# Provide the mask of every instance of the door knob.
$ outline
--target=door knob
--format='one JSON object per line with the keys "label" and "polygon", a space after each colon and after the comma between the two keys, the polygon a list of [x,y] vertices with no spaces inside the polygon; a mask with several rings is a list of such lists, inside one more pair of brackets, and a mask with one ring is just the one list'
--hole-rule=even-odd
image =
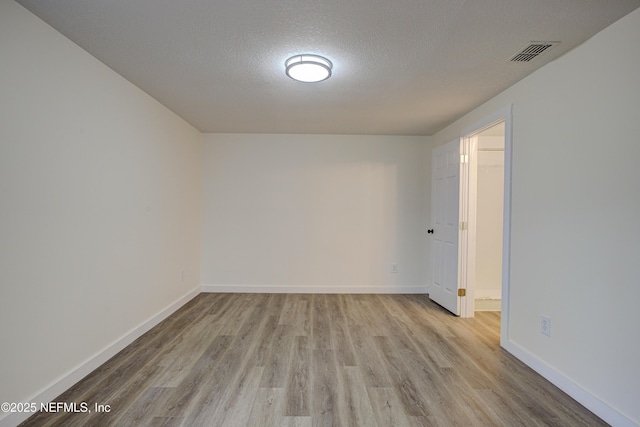
{"label": "door knob", "polygon": [[431,229],[427,230],[427,233],[432,234],[434,233],[434,229]]}

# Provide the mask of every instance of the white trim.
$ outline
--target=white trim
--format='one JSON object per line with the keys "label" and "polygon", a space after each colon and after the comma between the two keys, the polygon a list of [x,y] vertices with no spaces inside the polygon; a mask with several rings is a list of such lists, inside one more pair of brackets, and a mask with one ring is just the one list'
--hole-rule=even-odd
{"label": "white trim", "polygon": [[603,420],[613,426],[620,427],[636,427],[639,425],[629,418],[579,385],[563,374],[538,358],[513,341],[508,341],[501,344],[504,349],[530,367],[535,371]]}
{"label": "white trim", "polygon": [[475,275],[476,267],[477,191],[477,155],[478,141],[477,134],[461,137],[461,142],[468,160],[463,169],[465,174],[461,174],[460,191],[460,213],[461,221],[465,221],[467,225],[466,230],[460,233],[460,246],[463,252],[460,257],[459,271],[462,282],[461,287],[466,289],[466,297],[462,298],[463,302],[460,316],[464,318],[473,318],[475,311],[476,285]]}
{"label": "white trim", "polygon": [[504,121],[505,125],[504,148],[504,199],[503,222],[503,243],[502,266],[502,299],[501,312],[500,343],[503,348],[508,341],[509,337],[509,296],[510,285],[511,217],[512,189],[512,125],[513,121],[512,112],[513,107],[511,104],[497,111],[463,130],[461,134],[462,139],[468,138],[499,122]]}
{"label": "white trim", "polygon": [[458,281],[457,288],[466,290],[466,297],[458,297],[458,312],[454,314],[464,318],[469,317],[473,317],[473,309],[470,316],[468,316],[469,309],[469,305],[473,306],[473,298],[472,294],[473,288],[469,286],[468,274],[469,268],[468,261],[468,257],[471,251],[468,246],[469,241],[468,222],[468,205],[470,192],[468,187],[469,179],[469,156],[468,145],[463,137],[459,139],[461,158],[466,158],[465,162],[461,161],[459,168],[458,196],[458,222],[467,224],[467,228],[458,227]]}
{"label": "white trim", "polygon": [[202,284],[201,291],[205,293],[294,293],[317,294],[427,294],[427,287],[421,286],[402,286],[396,287],[374,286],[301,286],[279,285],[235,285],[213,284]]}
{"label": "white trim", "polygon": [[501,291],[497,289],[476,289],[475,291],[474,298],[475,300],[490,299],[500,300],[502,298]]}
{"label": "white trim", "polygon": [[503,112],[505,123],[504,150],[504,181],[503,212],[502,277],[502,295],[501,318],[501,333],[500,337],[501,345],[509,340],[510,289],[511,253],[511,228],[512,218],[511,214],[512,196],[512,129],[513,125],[512,108],[510,104]]}
{"label": "white trim", "polygon": [[[461,133],[461,137],[468,137],[481,132],[487,129],[500,122],[505,121],[508,117],[510,120],[512,113],[512,104],[511,104],[498,110],[486,117],[478,121],[472,125],[465,128],[463,130]],[[505,127],[505,134],[507,133],[507,129]]]}
{"label": "white trim", "polygon": [[478,311],[500,311],[501,303],[501,299],[480,299],[476,298],[474,302],[475,310]]}
{"label": "white trim", "polygon": [[[90,358],[54,381],[30,398],[22,401],[38,404],[50,402],[81,380],[108,360],[145,333],[175,312],[189,301],[200,293],[199,289],[195,288],[172,303],[165,308],[125,334],[120,338],[110,344]],[[32,413],[10,413],[3,418],[0,418],[0,427],[14,427],[33,415]]]}

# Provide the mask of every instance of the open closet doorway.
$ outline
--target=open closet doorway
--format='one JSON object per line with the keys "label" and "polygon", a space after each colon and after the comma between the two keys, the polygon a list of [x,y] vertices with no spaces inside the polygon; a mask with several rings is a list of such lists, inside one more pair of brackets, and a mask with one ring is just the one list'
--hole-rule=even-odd
{"label": "open closet doorway", "polygon": [[500,311],[502,295],[502,256],[504,193],[504,167],[505,123],[502,121],[482,131],[474,136],[476,145],[475,190],[476,194],[475,219],[475,264],[474,311]]}
{"label": "open closet doorway", "polygon": [[460,222],[466,225],[460,235],[460,287],[466,288],[466,298],[463,298],[461,317],[474,317],[477,300],[480,309],[495,309],[500,305],[500,340],[502,345],[508,341],[509,333],[509,318],[511,219],[511,184],[512,118],[511,105],[468,128],[462,134],[461,142],[463,155],[468,161],[463,163],[460,191]]}

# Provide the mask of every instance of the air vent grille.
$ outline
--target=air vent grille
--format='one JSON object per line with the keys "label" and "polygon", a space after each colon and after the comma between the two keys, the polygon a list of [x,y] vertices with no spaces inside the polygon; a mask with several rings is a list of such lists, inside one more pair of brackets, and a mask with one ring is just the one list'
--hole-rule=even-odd
{"label": "air vent grille", "polygon": [[532,42],[522,49],[509,60],[515,62],[528,62],[532,60],[543,53],[547,51],[559,43],[560,42]]}

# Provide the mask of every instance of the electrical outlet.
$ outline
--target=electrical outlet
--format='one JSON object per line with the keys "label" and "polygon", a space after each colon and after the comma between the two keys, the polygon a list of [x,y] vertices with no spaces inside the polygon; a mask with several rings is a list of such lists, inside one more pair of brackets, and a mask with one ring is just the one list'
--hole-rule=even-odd
{"label": "electrical outlet", "polygon": [[551,318],[545,315],[541,316],[541,333],[546,336],[551,337]]}
{"label": "electrical outlet", "polygon": [[393,274],[397,274],[399,270],[398,268],[398,264],[397,263],[393,263],[391,266],[391,273]]}
{"label": "electrical outlet", "polygon": [[185,282],[184,281],[185,270],[183,268],[181,271],[180,269],[179,278],[181,283]]}

